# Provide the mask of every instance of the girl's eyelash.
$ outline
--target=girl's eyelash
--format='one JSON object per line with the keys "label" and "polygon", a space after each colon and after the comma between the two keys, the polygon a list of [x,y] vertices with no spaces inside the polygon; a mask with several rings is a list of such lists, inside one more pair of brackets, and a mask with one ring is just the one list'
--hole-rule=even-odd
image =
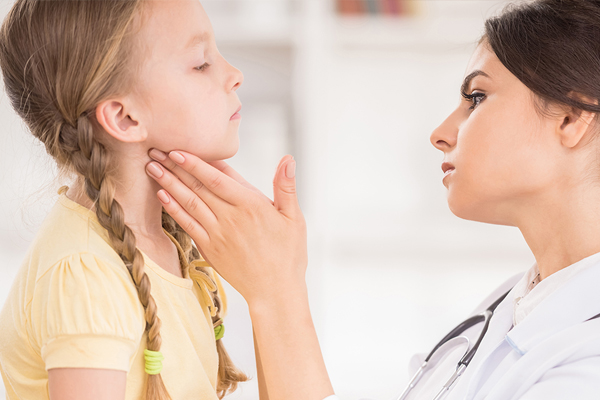
{"label": "girl's eyelash", "polygon": [[479,105],[481,101],[485,98],[485,94],[480,92],[473,92],[472,94],[468,94],[465,92],[461,92],[462,97],[469,101],[473,103],[473,105],[468,109],[472,111],[475,107]]}
{"label": "girl's eyelash", "polygon": [[203,65],[193,68],[199,71],[203,71],[204,70],[211,65],[207,63],[204,63]]}

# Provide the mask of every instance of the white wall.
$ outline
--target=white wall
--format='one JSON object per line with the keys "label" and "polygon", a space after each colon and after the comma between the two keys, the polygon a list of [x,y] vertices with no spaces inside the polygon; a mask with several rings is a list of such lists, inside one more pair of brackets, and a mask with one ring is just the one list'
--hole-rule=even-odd
{"label": "white wall", "polygon": [[[440,166],[443,155],[429,143],[429,134],[455,106],[459,98],[459,86],[475,42],[482,32],[483,20],[503,4],[504,0],[418,1],[422,12],[412,20],[336,19],[326,0],[252,0],[240,1],[210,0],[203,2],[213,21],[221,52],[245,73],[246,80],[239,93],[244,104],[240,152],[230,162],[256,186],[271,195],[271,178],[280,156],[290,151],[298,161],[299,193],[309,226],[311,307],[334,388],[344,398],[391,398],[407,379],[406,365],[411,354],[428,348],[468,313],[494,287],[513,274],[530,267],[533,260],[519,232],[513,228],[488,225],[458,219],[447,210]],[[0,305],[4,300],[19,264],[40,220],[56,198],[54,187],[40,199],[32,196],[24,208],[30,226],[22,222],[19,210],[26,198],[52,179],[51,165],[21,126],[4,97],[0,98],[1,191],[0,198]],[[251,328],[244,300],[230,289],[231,306],[225,343],[237,363],[250,374],[254,373]],[[255,381],[243,386],[232,398],[258,399]],[[3,16],[9,2],[1,2]]]}

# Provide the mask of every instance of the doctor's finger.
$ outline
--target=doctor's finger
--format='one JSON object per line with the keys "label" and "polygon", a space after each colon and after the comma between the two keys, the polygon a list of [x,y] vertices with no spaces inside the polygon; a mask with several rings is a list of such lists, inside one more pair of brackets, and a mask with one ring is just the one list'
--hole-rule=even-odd
{"label": "doctor's finger", "polygon": [[[183,209],[202,224],[209,229],[215,225],[217,221],[216,215],[206,202],[193,190],[178,179],[171,171],[167,170],[161,165],[153,161],[147,165],[146,170],[150,176],[166,190],[172,199],[173,197]],[[207,191],[208,192],[203,194],[210,198],[215,202],[227,203],[211,193]],[[217,208],[216,204],[214,207]]]}
{"label": "doctor's finger", "polygon": [[227,202],[233,205],[241,204],[248,198],[249,190],[234,179],[192,154],[179,150],[169,152],[169,158],[178,164],[180,167],[200,181],[206,189]]}
{"label": "doctor's finger", "polygon": [[170,171],[181,181],[187,186],[193,190],[193,188],[201,186],[194,177],[187,172],[181,168],[167,156],[167,154],[157,149],[151,149],[148,154],[153,159],[158,162],[164,167]]}
{"label": "doctor's finger", "polygon": [[166,212],[186,231],[194,241],[198,247],[203,248],[210,242],[210,236],[206,230],[199,221],[190,215],[173,197],[168,194],[165,190],[161,189],[157,194],[158,198]]}
{"label": "doctor's finger", "polygon": [[[204,188],[204,184],[192,175],[180,167],[164,153],[153,149],[149,153],[149,155],[167,169],[204,201],[213,211],[217,210],[220,203],[224,201],[208,190]],[[170,188],[164,188],[171,192]],[[174,191],[172,195],[176,195]]]}
{"label": "doctor's finger", "polygon": [[274,202],[269,198],[257,188],[245,180],[242,175],[238,173],[235,169],[230,166],[224,161],[218,160],[219,161],[209,162],[209,164],[216,168],[242,185],[256,193],[262,198],[267,201],[271,204]]}
{"label": "doctor's finger", "polygon": [[160,163],[165,167],[176,174],[180,178],[185,175],[190,175],[186,171],[180,168],[175,162],[170,159],[166,153],[159,150],[153,148],[148,153],[151,158],[156,161]]}
{"label": "doctor's finger", "polygon": [[[175,175],[187,186],[191,189],[199,196],[213,209],[219,204],[213,198],[218,198],[215,194],[204,188],[204,184],[191,174],[182,168],[170,158],[166,153],[154,148],[149,151],[149,156],[161,164]],[[220,160],[207,163],[214,167],[247,188],[254,191],[263,197],[272,204],[272,201],[244,179],[241,175],[226,163]]]}

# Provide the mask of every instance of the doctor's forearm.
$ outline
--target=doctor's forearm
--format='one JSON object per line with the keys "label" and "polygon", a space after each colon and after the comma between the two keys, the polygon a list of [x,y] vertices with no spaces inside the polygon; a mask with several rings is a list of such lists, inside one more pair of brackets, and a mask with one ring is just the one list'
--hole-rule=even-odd
{"label": "doctor's forearm", "polygon": [[273,299],[256,304],[249,304],[257,346],[259,350],[261,363],[268,390],[269,400],[321,400],[333,394],[333,390],[325,366],[309,309],[308,298],[305,288],[292,292],[287,292],[284,300]]}
{"label": "doctor's forearm", "polygon": [[260,357],[260,353],[256,339],[256,335],[253,330],[254,343],[255,355],[257,371],[257,375],[259,394],[259,400],[269,400],[265,377],[264,376],[264,372],[262,367],[262,363]]}

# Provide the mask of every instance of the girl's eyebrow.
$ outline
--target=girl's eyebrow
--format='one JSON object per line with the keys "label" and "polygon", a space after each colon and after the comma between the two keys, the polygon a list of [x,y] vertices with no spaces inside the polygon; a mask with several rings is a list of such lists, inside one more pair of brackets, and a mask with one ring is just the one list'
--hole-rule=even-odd
{"label": "girl's eyebrow", "polygon": [[189,49],[203,43],[204,42],[211,36],[208,32],[204,32],[202,33],[196,34],[190,38],[190,39],[184,49],[185,50]]}
{"label": "girl's eyebrow", "polygon": [[472,72],[467,76],[466,76],[462,84],[461,88],[461,92],[466,93],[469,87],[472,80],[473,79],[477,76],[484,76],[491,79],[489,75],[483,71],[481,70],[476,70]]}

